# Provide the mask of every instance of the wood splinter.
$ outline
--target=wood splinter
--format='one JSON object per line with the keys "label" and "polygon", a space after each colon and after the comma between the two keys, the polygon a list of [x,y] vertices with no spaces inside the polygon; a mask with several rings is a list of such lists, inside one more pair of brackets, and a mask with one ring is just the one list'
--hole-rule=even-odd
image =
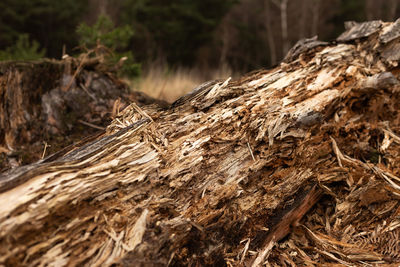
{"label": "wood splinter", "polygon": [[283,216],[279,222],[271,231],[266,238],[264,247],[260,251],[255,257],[252,261],[251,267],[261,266],[265,260],[267,260],[269,254],[277,242],[282,239],[290,233],[293,227],[297,227],[301,219],[318,201],[322,197],[323,191],[315,185],[307,194],[301,201],[301,203],[297,205]]}

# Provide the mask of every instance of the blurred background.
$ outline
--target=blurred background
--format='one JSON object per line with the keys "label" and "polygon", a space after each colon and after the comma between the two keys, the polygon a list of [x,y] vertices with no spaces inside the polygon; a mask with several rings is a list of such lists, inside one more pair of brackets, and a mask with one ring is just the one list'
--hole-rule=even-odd
{"label": "blurred background", "polygon": [[331,41],[344,30],[343,22],[350,20],[360,21],[380,19],[384,21],[394,21],[400,16],[400,0],[169,0],[65,0],[61,1],[47,0],[1,0],[0,5],[0,60],[34,60],[44,57],[60,59],[65,54],[76,56],[82,53],[102,50],[109,55],[109,61],[116,63],[123,57],[127,58],[119,74],[136,90],[141,90],[154,97],[170,101],[191,90],[197,85],[207,80],[239,75],[252,70],[271,67],[278,63],[297,40],[317,35],[320,40]]}

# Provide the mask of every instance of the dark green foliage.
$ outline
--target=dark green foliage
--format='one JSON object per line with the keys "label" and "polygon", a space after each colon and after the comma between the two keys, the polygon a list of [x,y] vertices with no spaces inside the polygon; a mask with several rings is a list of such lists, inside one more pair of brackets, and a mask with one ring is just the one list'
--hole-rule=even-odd
{"label": "dark green foliage", "polygon": [[79,36],[79,41],[81,45],[85,45],[89,47],[95,47],[98,41],[103,45],[113,50],[117,50],[126,49],[133,35],[133,31],[130,27],[126,25],[122,27],[116,27],[112,21],[108,16],[104,15],[100,15],[96,22],[93,26],[89,26],[85,23],[80,24],[77,29],[77,32]]}
{"label": "dark green foliage", "polygon": [[[278,61],[283,57],[279,7],[270,0],[109,0],[103,1],[91,0],[0,0],[0,44],[1,58],[35,58],[46,51],[46,57],[60,58],[64,44],[68,54],[73,54],[72,49],[83,42],[90,49],[97,45],[97,40],[116,54],[110,58],[110,62],[116,62],[123,56],[128,56],[123,72],[131,76],[137,76],[138,66],[133,60],[133,54],[138,62],[165,62],[171,68],[182,66],[190,67],[195,65],[207,68],[216,68],[221,64],[227,64],[235,70],[246,71],[261,67],[269,67],[271,60],[269,45],[272,38]],[[399,17],[400,7],[392,1],[378,0],[374,1],[358,0],[294,0],[288,2],[287,17],[289,39],[292,45],[300,38],[309,37],[317,32],[321,40],[333,40],[344,31],[343,23],[348,20],[363,21],[367,18],[380,19]],[[111,20],[102,17],[91,27],[81,22],[90,21],[103,11],[117,23],[116,28]],[[269,19],[267,20],[265,7],[269,7]],[[267,35],[267,28],[271,29],[272,35]],[[266,28],[267,21],[271,23]]]}
{"label": "dark green foliage", "polygon": [[264,66],[268,65],[268,54],[264,53],[259,53],[266,50],[265,44],[266,40],[263,39],[264,35],[254,24],[250,25],[242,23],[234,23],[238,31],[238,39],[241,40],[240,45],[243,53],[237,53],[235,58],[227,58],[231,63],[232,67],[238,70],[242,70],[246,71],[261,68]]}
{"label": "dark green foliage", "polygon": [[100,15],[94,25],[90,26],[85,23],[80,24],[77,30],[81,46],[87,49],[97,51],[97,50],[101,44],[106,50],[104,54],[106,60],[106,64],[115,65],[124,57],[126,58],[120,70],[120,74],[125,76],[134,77],[138,76],[140,72],[140,65],[134,62],[132,51],[126,50],[129,42],[133,35],[133,30],[127,25],[119,27],[116,27],[110,18],[105,15]]}
{"label": "dark green foliage", "polygon": [[134,60],[134,56],[132,52],[133,51],[129,51],[125,52],[117,53],[116,56],[112,57],[111,60],[114,60],[113,63],[117,64],[117,58],[119,62],[119,59],[125,57],[126,59],[123,64],[120,70],[119,71],[119,75],[121,76],[125,76],[131,78],[137,77],[140,75],[141,69],[141,65]]}
{"label": "dark green foliage", "polygon": [[87,7],[87,0],[65,0],[61,1],[47,0],[1,0],[0,5],[0,49],[4,49],[7,47],[13,46],[21,34],[28,34],[31,39],[39,42],[41,47],[46,49],[48,57],[54,57],[59,58],[62,52],[62,48],[64,44],[70,49],[77,45],[76,30],[77,25],[82,21],[82,16],[85,12]]}
{"label": "dark green foliage", "polygon": [[21,34],[16,42],[14,46],[7,47],[6,49],[0,51],[0,61],[9,60],[33,60],[43,58],[45,54],[45,49],[39,49],[39,42],[35,41],[30,42],[28,34]]}
{"label": "dark green foliage", "polygon": [[237,1],[233,0],[206,0],[198,1],[178,0],[170,1],[167,3],[163,0],[125,0],[122,12],[122,19],[124,23],[128,23],[132,25],[136,32],[132,45],[132,49],[139,55],[141,60],[147,60],[152,56],[158,57],[160,56],[165,57],[170,64],[174,65],[178,64],[189,65],[193,64],[196,60],[197,53],[200,48],[213,40],[216,28],[223,17],[228,11],[231,6]]}

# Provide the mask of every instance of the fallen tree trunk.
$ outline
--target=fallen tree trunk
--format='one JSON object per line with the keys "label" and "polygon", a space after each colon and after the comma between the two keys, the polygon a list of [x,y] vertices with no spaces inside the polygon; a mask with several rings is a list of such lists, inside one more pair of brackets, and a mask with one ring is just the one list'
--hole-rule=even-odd
{"label": "fallen tree trunk", "polygon": [[177,101],[168,108],[129,106],[110,124],[104,136],[87,144],[34,164],[12,170],[0,176],[0,202],[8,204],[0,206],[0,263],[7,265],[75,265],[108,266],[112,264],[131,266],[226,265],[309,265],[338,263],[349,266],[399,262],[400,196],[399,160],[400,130],[398,66],[399,23],[370,22],[363,24],[351,24],[336,44],[321,43],[313,39],[299,44],[290,51],[284,63],[273,69],[255,72],[235,81],[223,80],[205,84]]}

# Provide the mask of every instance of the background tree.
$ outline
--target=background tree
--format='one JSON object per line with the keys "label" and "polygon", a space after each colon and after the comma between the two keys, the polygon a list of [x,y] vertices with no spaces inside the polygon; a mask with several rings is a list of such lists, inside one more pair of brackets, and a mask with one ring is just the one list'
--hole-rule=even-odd
{"label": "background tree", "polygon": [[223,17],[229,10],[236,1],[232,0],[223,1],[215,0],[190,1],[180,0],[171,1],[167,6],[163,0],[125,0],[122,10],[122,22],[132,25],[136,32],[131,46],[137,51],[138,59],[142,61],[147,60],[152,60],[158,57],[165,57],[169,64],[174,65],[182,65],[193,66],[202,47],[213,42],[216,29]]}
{"label": "background tree", "polygon": [[101,14],[94,25],[90,26],[85,23],[80,24],[77,30],[80,42],[82,48],[92,50],[98,54],[99,48],[103,51],[102,55],[105,60],[105,64],[116,65],[121,59],[125,63],[121,65],[120,74],[131,77],[135,77],[139,75],[140,71],[140,65],[135,62],[132,50],[126,49],[133,35],[133,30],[127,25],[118,27],[117,28],[108,16]]}
{"label": "background tree", "polygon": [[191,1],[181,0],[166,1],[158,0],[69,0],[61,1],[39,0],[2,0],[0,4],[0,51],[15,45],[21,34],[27,34],[31,42],[36,40],[40,45],[39,49],[45,48],[47,57],[60,57],[64,44],[69,51],[81,42],[75,28],[83,22],[93,26],[100,14],[105,14],[110,17],[115,27],[128,25],[135,35],[127,39],[128,45],[118,50],[133,53],[138,61],[144,64],[162,60],[169,66],[182,66],[187,67],[202,66],[205,70],[227,65],[237,71],[242,72],[273,65],[283,58],[290,47],[299,39],[316,35],[322,40],[331,40],[344,30],[343,22],[347,20],[363,21],[372,19],[393,20],[400,16],[400,0],[263,0],[195,0]]}
{"label": "background tree", "polygon": [[39,49],[39,43],[35,40],[31,42],[29,38],[28,34],[20,34],[14,46],[7,47],[6,49],[0,51],[0,61],[7,60],[33,60],[43,58],[45,54],[45,49]]}
{"label": "background tree", "polygon": [[30,39],[38,41],[41,48],[46,48],[46,56],[57,58],[61,57],[63,45],[70,49],[74,47],[79,43],[75,31],[77,26],[81,21],[87,9],[87,0],[66,0],[62,1],[42,0],[21,0],[17,1],[11,0],[4,0],[0,2],[0,49],[4,49],[13,45],[21,34],[28,34]]}
{"label": "background tree", "polygon": [[290,44],[288,38],[288,22],[287,24],[288,17],[287,19],[288,15],[287,12],[288,0],[271,0],[279,9],[280,10],[281,32],[283,47],[283,54],[286,54],[290,47]]}

